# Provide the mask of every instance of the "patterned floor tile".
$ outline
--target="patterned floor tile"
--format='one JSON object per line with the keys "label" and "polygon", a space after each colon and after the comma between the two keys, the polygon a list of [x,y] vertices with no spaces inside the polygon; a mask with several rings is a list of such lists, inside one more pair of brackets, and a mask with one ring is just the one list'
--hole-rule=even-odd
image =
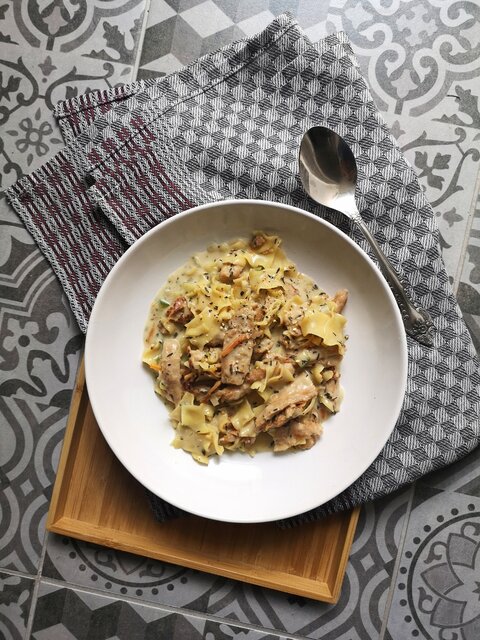
{"label": "patterned floor tile", "polygon": [[196,32],[202,39],[206,38],[233,25],[233,21],[222,11],[220,7],[211,0],[207,0],[188,9],[181,14],[183,18]]}
{"label": "patterned floor tile", "polygon": [[26,628],[32,597],[33,588],[34,584],[33,580],[18,576],[0,573],[0,638],[7,640],[23,640],[25,636]]}
{"label": "patterned floor tile", "polygon": [[464,251],[464,244],[471,225],[471,219],[477,180],[480,170],[480,155],[475,131],[469,128],[456,126],[452,124],[435,122],[426,118],[413,118],[406,116],[397,116],[387,113],[385,119],[393,134],[397,139],[407,159],[415,170],[430,202],[435,212],[440,233],[440,241],[447,271],[455,283],[459,282]]}
{"label": "patterned floor tile", "polygon": [[[147,21],[145,26],[148,27],[159,23],[166,20],[173,16],[178,12],[169,5],[166,0],[155,0],[154,2],[150,2],[148,8]],[[143,43],[142,48],[143,47],[145,43]]]}
{"label": "patterned floor tile", "polygon": [[480,559],[480,499],[458,493],[433,489],[418,485],[409,522],[387,628],[386,640],[404,640],[405,637],[436,640],[454,639],[477,640],[480,635],[480,569],[478,563]]}
{"label": "patterned floor tile", "polygon": [[467,245],[466,254],[457,295],[467,324],[474,340],[478,352],[480,355],[480,197],[478,198],[475,209]]}
{"label": "patterned floor tile", "polygon": [[[480,113],[478,100],[479,96],[479,86],[478,77],[470,80],[462,80],[453,84],[449,92],[441,102],[428,114],[436,121],[462,127],[475,129],[478,133],[480,130]],[[475,137],[478,141],[479,136]]]}
{"label": "patterned floor tile", "polygon": [[166,75],[193,61],[199,56],[224,46],[234,41],[259,32],[277,16],[286,11],[290,11],[298,20],[300,25],[305,28],[308,36],[314,41],[325,35],[325,22],[328,12],[328,2],[316,2],[309,0],[193,0],[182,2],[178,0],[161,0],[152,4],[149,12],[138,74],[139,80]]}
{"label": "patterned floor tile", "polygon": [[252,624],[305,637],[325,640],[348,639],[373,640],[379,636],[388,593],[407,507],[410,489],[388,499],[369,505],[362,510],[339,602],[335,606],[226,580],[224,586],[211,594],[208,612],[223,618]]}
{"label": "patterned floor tile", "polygon": [[246,640],[276,640],[279,636],[254,630],[241,628],[227,623],[220,624],[212,620],[169,611],[72,589],[62,588],[42,582],[40,586],[31,635],[32,640],[106,640],[111,637],[120,640],[151,640],[163,638],[170,640],[229,640],[240,636]]}
{"label": "patterned floor tile", "polygon": [[[83,340],[60,287],[48,264],[19,220],[7,214],[0,216],[0,402],[0,473],[3,490],[0,495],[2,517],[0,523],[0,567],[36,573],[44,534],[44,522],[48,506],[48,501],[54,476]],[[0,199],[0,212],[7,208],[6,199]]]}
{"label": "patterned floor tile", "polygon": [[42,2],[28,3],[22,7],[19,3],[10,3],[2,6],[0,12],[0,41],[14,43],[24,48],[38,48],[48,52],[75,53],[75,56],[83,55],[104,60],[120,62],[127,65],[134,65],[139,36],[142,23],[145,0],[119,0],[113,3],[97,2]]}
{"label": "patterned floor tile", "polygon": [[186,608],[193,611],[206,612],[210,595],[223,584],[223,580],[211,575],[131,554],[124,553],[65,537],[49,534],[45,559],[42,573],[43,577],[63,580],[75,586],[104,590],[112,594],[141,599],[150,603]]}
{"label": "patterned floor tile", "polygon": [[[203,39],[202,42],[200,53],[202,55],[225,46],[244,37],[244,32],[240,29],[238,25],[232,25],[225,29],[217,32],[216,32],[210,36]],[[261,30],[259,29],[255,31]]]}
{"label": "patterned floor tile", "polygon": [[63,142],[52,111],[58,101],[98,88],[107,88],[130,80],[131,66],[80,56],[67,56],[60,52],[44,51],[33,47],[2,44],[0,67],[0,85],[3,152],[0,161],[0,191],[4,190],[24,174],[28,174],[40,166],[63,147]]}
{"label": "patterned floor tile", "polygon": [[173,54],[167,54],[159,58],[155,59],[150,63],[145,65],[138,70],[137,77],[138,80],[146,80],[152,78],[162,77],[179,70],[184,66]]}
{"label": "patterned floor tile", "polygon": [[[64,402],[65,395],[60,392],[49,400],[36,402],[18,397],[0,397],[1,463],[2,491],[0,495],[0,508],[2,515],[0,526],[0,564],[1,568],[18,570],[32,574],[36,574],[45,532],[45,520],[59,456],[68,409]],[[47,353],[41,350],[39,354]]]}
{"label": "patterned floor tile", "polygon": [[448,95],[453,93],[455,85],[473,82],[471,86],[477,86],[480,73],[480,59],[478,53],[478,43],[480,39],[480,17],[475,3],[447,3],[440,0],[413,0],[409,2],[383,3],[372,0],[331,0],[328,18],[328,32],[343,30],[348,33],[363,70],[370,83],[378,107],[384,112],[417,116],[423,116],[428,113],[441,113],[443,103],[452,102]]}
{"label": "patterned floor tile", "polygon": [[106,88],[129,80],[135,59],[144,0],[121,0],[108,7],[104,3],[60,2],[25,5],[21,11],[19,2],[0,5],[0,87],[2,136],[0,166],[0,436],[3,444],[0,450],[2,490],[0,497],[2,512],[0,527],[0,567],[36,573],[44,533],[44,524],[81,347],[83,342],[60,287],[49,266],[6,201],[1,192],[24,174],[30,173],[61,149],[64,144],[51,111],[57,101],[96,88]]}

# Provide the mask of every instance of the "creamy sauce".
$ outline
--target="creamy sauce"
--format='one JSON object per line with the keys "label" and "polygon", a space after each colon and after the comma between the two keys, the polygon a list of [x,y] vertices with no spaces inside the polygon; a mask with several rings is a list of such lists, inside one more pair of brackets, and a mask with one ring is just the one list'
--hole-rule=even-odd
{"label": "creamy sauce", "polygon": [[[210,456],[222,454],[225,449],[244,451],[251,454],[266,449],[310,448],[319,437],[323,420],[338,410],[340,402],[339,365],[345,351],[344,318],[339,311],[341,295],[331,298],[307,276],[300,273],[282,251],[280,238],[256,232],[250,242],[240,239],[212,246],[194,255],[170,276],[153,300],[145,327],[143,360],[155,374],[155,391],[166,401],[176,433],[172,445],[188,452],[199,462],[208,463]],[[287,404],[260,432],[258,426],[271,399],[283,390]],[[310,397],[303,403],[287,396],[296,392],[299,376],[304,376]]]}

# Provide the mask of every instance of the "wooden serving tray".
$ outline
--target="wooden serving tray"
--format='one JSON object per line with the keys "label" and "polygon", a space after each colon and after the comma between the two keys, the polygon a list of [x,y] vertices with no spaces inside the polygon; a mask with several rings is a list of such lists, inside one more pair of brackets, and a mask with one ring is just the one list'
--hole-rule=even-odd
{"label": "wooden serving tray", "polygon": [[282,530],[273,523],[243,525],[223,523],[191,516],[160,524],[153,518],[144,489],[127,471],[117,459],[102,436],[92,412],[85,384],[83,363],[77,378],[58,471],[47,520],[47,530],[102,545],[258,585],[331,603],[338,600],[351,545],[360,509],[331,516],[321,522],[305,524],[290,530]]}

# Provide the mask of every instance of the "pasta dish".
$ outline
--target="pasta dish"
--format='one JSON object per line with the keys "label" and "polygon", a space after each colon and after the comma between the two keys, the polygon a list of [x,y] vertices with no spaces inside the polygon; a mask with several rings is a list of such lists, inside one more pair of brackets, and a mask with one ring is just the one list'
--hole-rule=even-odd
{"label": "pasta dish", "polygon": [[346,346],[345,318],[341,313],[347,300],[347,291],[342,289],[331,297],[307,276],[299,272],[283,251],[279,237],[256,231],[249,240],[239,239],[212,245],[205,251],[196,254],[170,276],[153,300],[145,327],[143,360],[155,375],[154,388],[167,404],[175,434],[172,446],[185,450],[198,462],[207,464],[212,456],[221,455],[226,450],[238,450],[252,454],[266,448],[278,452],[294,449],[310,449],[321,436],[323,422],[339,410],[342,397],[339,368]]}

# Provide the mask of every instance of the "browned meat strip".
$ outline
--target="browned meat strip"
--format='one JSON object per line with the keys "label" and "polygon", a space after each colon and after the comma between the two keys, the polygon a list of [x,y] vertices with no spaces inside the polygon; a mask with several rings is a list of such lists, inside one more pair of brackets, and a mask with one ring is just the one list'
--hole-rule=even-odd
{"label": "browned meat strip", "polygon": [[250,390],[250,384],[244,383],[238,386],[230,385],[218,390],[214,395],[218,400],[220,404],[231,403],[237,401],[243,398]]}
{"label": "browned meat strip", "polygon": [[205,345],[207,348],[212,347],[222,347],[224,340],[224,334],[221,330]]}
{"label": "browned meat strip", "polygon": [[248,373],[246,377],[246,381],[250,384],[256,381],[263,379],[265,376],[265,371],[262,369],[258,368],[254,368]]}
{"label": "browned meat strip", "polygon": [[202,402],[207,394],[209,393],[211,387],[203,381],[199,383],[185,385],[187,391],[191,392],[197,401]]}
{"label": "browned meat strip", "polygon": [[161,379],[164,385],[167,398],[175,404],[178,404],[183,395],[183,389],[181,381],[181,353],[179,341],[170,337],[164,341],[160,362],[161,372]]}
{"label": "browned meat strip", "polygon": [[219,442],[224,446],[230,450],[238,449],[241,445],[249,446],[254,443],[254,438],[250,437],[240,437],[236,429],[231,424],[227,424],[224,433],[221,434],[219,438]]}
{"label": "browned meat strip", "polygon": [[174,322],[184,325],[193,319],[193,314],[190,309],[188,305],[187,299],[183,296],[179,296],[174,300],[166,310],[165,314],[167,318]]}
{"label": "browned meat strip", "polygon": [[283,426],[287,422],[301,414],[307,404],[317,393],[317,391],[308,374],[304,373],[299,376],[287,386],[283,387],[279,393],[272,396],[262,412],[256,419],[256,427],[257,431],[263,431],[277,428]]}
{"label": "browned meat strip", "polygon": [[222,382],[225,384],[242,385],[249,370],[253,351],[253,332],[254,326],[252,316],[252,311],[249,309],[242,309],[234,316],[230,320],[225,334],[222,355]]}
{"label": "browned meat strip", "polygon": [[252,369],[247,375],[244,383],[238,386],[233,385],[224,387],[218,390],[214,395],[221,404],[234,402],[239,400],[246,396],[251,390],[251,386],[252,382],[259,380],[265,377],[265,371],[258,368],[256,369]]}
{"label": "browned meat strip", "polygon": [[344,289],[340,289],[342,290],[337,291],[334,296],[333,299],[336,305],[336,309],[337,313],[341,313],[347,301],[348,297],[348,290]]}
{"label": "browned meat strip", "polygon": [[254,352],[253,356],[255,360],[262,360],[263,356],[273,349],[273,341],[266,336],[259,339],[254,347]]}
{"label": "browned meat strip", "polygon": [[221,282],[226,283],[231,283],[235,279],[239,277],[243,270],[243,266],[239,265],[229,264],[225,264],[220,270],[218,278]]}
{"label": "browned meat strip", "polygon": [[322,432],[322,427],[316,413],[311,414],[292,420],[284,426],[280,427],[269,432],[273,439],[274,443],[274,451],[279,452],[294,448],[309,449],[315,444]]}

